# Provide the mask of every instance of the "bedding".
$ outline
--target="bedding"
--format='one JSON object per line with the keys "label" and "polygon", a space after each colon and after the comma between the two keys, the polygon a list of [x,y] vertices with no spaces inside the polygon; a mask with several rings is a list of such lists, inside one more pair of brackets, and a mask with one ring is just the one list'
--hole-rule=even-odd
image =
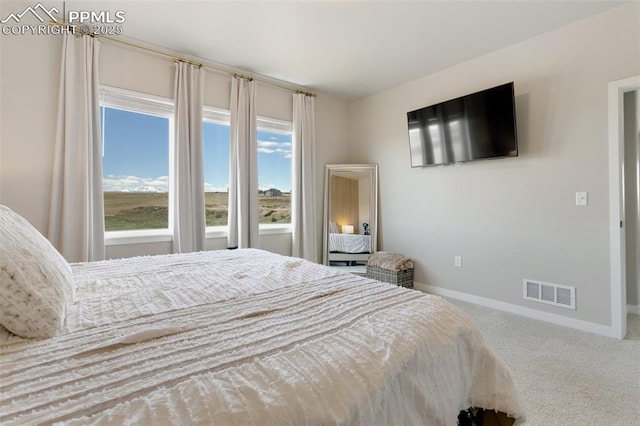
{"label": "bedding", "polygon": [[329,233],[329,252],[354,253],[371,253],[371,235],[353,234]]}
{"label": "bedding", "polygon": [[0,205],[0,324],[15,334],[27,338],[44,338],[54,336],[60,329],[64,321],[68,307],[74,302],[75,287],[70,266],[66,261],[44,236],[37,231],[28,221],[7,207]]}
{"label": "bedding", "polygon": [[63,423],[69,425],[102,424],[173,424],[242,425],[260,424],[305,425],[456,425],[458,412],[471,406],[502,411],[521,422],[525,418],[509,371],[487,344],[478,329],[461,310],[441,298],[360,277],[303,260],[252,249],[245,249],[122,259],[71,265],[76,288],[76,302],[69,307],[63,329],[54,338],[39,340],[23,339],[0,327],[0,424]]}
{"label": "bedding", "polygon": [[375,267],[391,271],[403,271],[414,267],[413,261],[408,257],[400,254],[381,251],[377,251],[376,253],[371,255],[368,260],[367,265],[371,267]]}

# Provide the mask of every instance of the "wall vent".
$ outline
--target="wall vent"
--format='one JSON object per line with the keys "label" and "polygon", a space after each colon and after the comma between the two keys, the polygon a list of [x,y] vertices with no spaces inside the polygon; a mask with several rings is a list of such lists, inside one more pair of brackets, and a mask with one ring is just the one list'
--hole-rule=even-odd
{"label": "wall vent", "polygon": [[575,309],[575,287],[566,286],[531,280],[525,279],[523,281],[523,298],[529,300],[537,301],[538,302],[571,309]]}

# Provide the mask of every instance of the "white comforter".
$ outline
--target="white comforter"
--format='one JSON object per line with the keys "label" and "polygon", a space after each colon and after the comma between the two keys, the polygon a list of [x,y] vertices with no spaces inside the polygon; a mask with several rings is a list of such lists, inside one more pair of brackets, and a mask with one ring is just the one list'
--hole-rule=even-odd
{"label": "white comforter", "polygon": [[329,233],[329,252],[356,253],[371,253],[371,235],[351,234]]}
{"label": "white comforter", "polygon": [[457,308],[440,298],[344,273],[298,259],[284,257],[257,250],[238,250],[127,259],[72,265],[78,288],[76,302],[68,314],[64,331],[52,340],[28,341],[0,332],[0,425],[62,422],[66,424],[135,424],[304,425],[337,424],[387,425],[455,425],[459,410],[472,406],[496,409],[521,419],[523,414],[509,371],[488,346],[474,324]]}

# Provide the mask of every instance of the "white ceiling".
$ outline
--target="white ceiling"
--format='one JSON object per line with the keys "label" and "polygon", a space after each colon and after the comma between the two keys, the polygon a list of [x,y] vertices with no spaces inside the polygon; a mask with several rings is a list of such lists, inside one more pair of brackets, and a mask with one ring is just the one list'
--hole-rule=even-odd
{"label": "white ceiling", "polygon": [[212,63],[225,64],[236,69],[273,78],[346,99],[357,99],[392,87],[485,54],[603,11],[622,3],[618,1],[573,0],[449,1],[324,1],[167,1],[163,2],[137,1],[66,1],[67,10],[124,10],[126,14],[123,36],[155,45]]}

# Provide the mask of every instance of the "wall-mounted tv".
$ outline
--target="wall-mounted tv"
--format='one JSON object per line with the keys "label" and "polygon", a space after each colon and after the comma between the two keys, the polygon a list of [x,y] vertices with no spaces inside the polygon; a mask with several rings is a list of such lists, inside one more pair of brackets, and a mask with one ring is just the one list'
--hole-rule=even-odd
{"label": "wall-mounted tv", "polygon": [[411,163],[411,167],[418,167],[459,163],[482,159],[518,156],[514,94],[514,84],[512,82],[478,92],[415,110],[407,113]]}

